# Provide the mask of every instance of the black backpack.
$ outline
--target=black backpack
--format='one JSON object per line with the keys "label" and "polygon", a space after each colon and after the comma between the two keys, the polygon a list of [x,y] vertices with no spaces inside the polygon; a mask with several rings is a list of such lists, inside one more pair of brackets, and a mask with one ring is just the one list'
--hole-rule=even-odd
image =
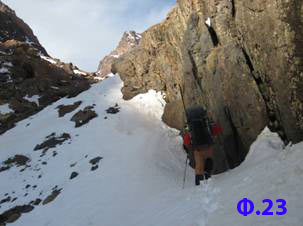
{"label": "black backpack", "polygon": [[207,111],[202,107],[192,107],[187,110],[187,117],[189,129],[191,136],[191,144],[194,146],[199,146],[210,145],[214,143],[211,134],[210,121],[207,115]]}

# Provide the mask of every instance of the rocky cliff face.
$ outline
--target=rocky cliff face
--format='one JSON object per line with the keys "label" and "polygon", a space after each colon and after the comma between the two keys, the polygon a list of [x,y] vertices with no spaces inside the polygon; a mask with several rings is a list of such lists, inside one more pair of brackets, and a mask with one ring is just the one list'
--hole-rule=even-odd
{"label": "rocky cliff face", "polygon": [[93,75],[83,72],[71,64],[67,64],[63,63],[59,60],[49,57],[46,51],[41,45],[29,27],[9,8],[0,1],[0,134],[13,127],[15,123],[37,112],[62,97],[72,97],[77,95],[90,87]]}
{"label": "rocky cliff face", "polygon": [[100,62],[97,72],[97,75],[101,77],[105,77],[107,75],[111,73],[112,63],[113,65],[114,60],[133,49],[139,44],[141,38],[140,34],[135,32],[135,31],[124,32],[123,36],[116,49],[114,50]]}
{"label": "rocky cliff face", "polygon": [[0,41],[3,42],[7,41],[12,39],[30,44],[41,51],[44,55],[48,55],[46,51],[39,42],[39,41],[31,29],[23,20],[16,16],[15,12],[6,5],[4,4],[0,1]]}
{"label": "rocky cliff face", "polygon": [[176,5],[161,24],[156,25],[145,31],[138,47],[116,60],[113,66],[113,72],[119,74],[124,82],[124,86],[122,90],[125,99],[129,99],[150,89],[154,89],[165,93],[167,103],[163,117],[164,121],[169,125],[179,129],[183,128],[184,116],[179,87],[183,90],[186,107],[202,104],[207,107],[211,116],[224,127],[224,133],[218,140],[216,150],[217,172],[222,171],[228,164],[230,168],[237,166],[245,157],[249,147],[264,127],[268,126],[271,130],[279,133],[286,143],[290,141],[297,142],[303,138],[303,7],[303,1],[235,0],[178,0]]}

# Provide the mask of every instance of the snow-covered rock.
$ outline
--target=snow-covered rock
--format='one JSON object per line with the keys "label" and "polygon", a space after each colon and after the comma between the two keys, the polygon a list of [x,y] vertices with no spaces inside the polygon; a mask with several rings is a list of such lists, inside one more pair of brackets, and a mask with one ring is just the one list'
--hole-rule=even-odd
{"label": "snow-covered rock", "polygon": [[9,106],[8,104],[2,104],[4,105],[0,105],[0,114],[5,114],[13,112],[13,111]]}
{"label": "snow-covered rock", "polygon": [[49,62],[49,63],[53,64],[57,64],[57,62],[53,59],[51,57],[43,56],[45,55],[40,55],[41,59],[42,59]]}
{"label": "snow-covered rock", "polygon": [[76,74],[85,75],[87,75],[87,73],[83,71],[77,70],[79,69],[75,69],[72,71]]}
{"label": "snow-covered rock", "polygon": [[3,67],[4,68],[0,68],[0,74],[4,74],[9,73],[9,70],[8,69]]}
{"label": "snow-covered rock", "polygon": [[209,16],[205,22],[205,24],[209,27],[211,27],[211,19],[210,20]]}
{"label": "snow-covered rock", "polygon": [[38,107],[39,105],[39,100],[40,96],[38,95],[34,95],[30,97],[28,95],[23,98],[30,102],[33,102],[37,104]]}

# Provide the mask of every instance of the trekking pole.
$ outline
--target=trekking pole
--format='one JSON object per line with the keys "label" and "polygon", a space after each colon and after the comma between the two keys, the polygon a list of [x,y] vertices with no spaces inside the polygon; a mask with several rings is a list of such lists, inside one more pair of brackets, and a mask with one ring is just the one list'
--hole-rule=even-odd
{"label": "trekking pole", "polygon": [[188,159],[188,155],[187,154],[185,165],[184,175],[183,180],[183,184],[182,189],[184,189],[185,185],[186,178],[187,166]]}
{"label": "trekking pole", "polygon": [[184,100],[183,92],[179,83],[179,88],[182,102],[185,115],[186,123],[188,122],[187,114]]}
{"label": "trekking pole", "polygon": [[[183,94],[180,84],[179,83],[179,87],[182,103],[185,115],[186,124],[188,123],[187,114],[186,110],[185,105]],[[188,156],[188,154],[186,154],[187,156],[186,155],[185,167],[184,171],[183,184],[182,189],[184,189],[185,185],[186,178],[187,168]]]}

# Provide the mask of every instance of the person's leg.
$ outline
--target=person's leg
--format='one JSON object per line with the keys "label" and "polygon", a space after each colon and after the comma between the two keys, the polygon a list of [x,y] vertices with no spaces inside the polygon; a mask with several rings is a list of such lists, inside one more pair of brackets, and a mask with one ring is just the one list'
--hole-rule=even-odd
{"label": "person's leg", "polygon": [[195,150],[194,152],[195,162],[196,166],[195,164],[195,174],[198,175],[203,175],[204,171],[204,153],[201,151],[199,151]]}
{"label": "person's leg", "polygon": [[204,175],[205,173],[205,179],[209,179],[211,177],[213,166],[213,162],[212,158],[213,154],[213,147],[211,146],[206,150],[205,154],[206,153],[205,167],[204,172],[205,170]]}
{"label": "person's leg", "polygon": [[200,180],[203,180],[204,174],[204,152],[196,149],[194,152],[195,164],[195,184],[198,185],[200,184]]}

